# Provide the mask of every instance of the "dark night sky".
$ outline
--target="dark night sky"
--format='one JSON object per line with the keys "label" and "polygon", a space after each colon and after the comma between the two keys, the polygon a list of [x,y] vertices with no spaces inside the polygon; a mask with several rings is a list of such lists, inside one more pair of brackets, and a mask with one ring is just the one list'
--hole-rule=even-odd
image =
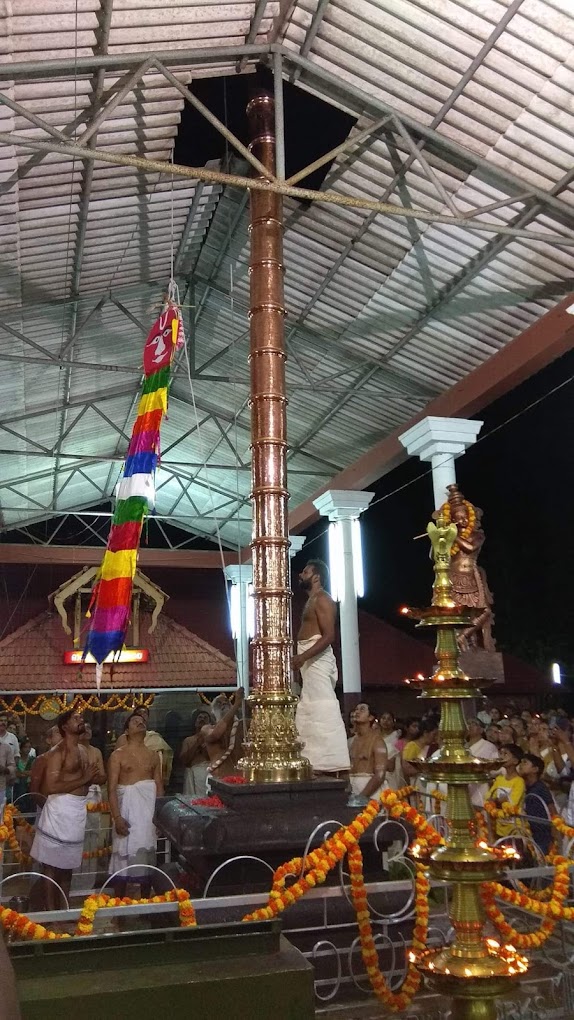
{"label": "dark night sky", "polygon": [[[457,461],[457,481],[465,496],[483,509],[486,540],[480,562],[485,567],[495,599],[495,632],[499,647],[545,669],[552,660],[558,660],[574,675],[574,637],[572,632],[574,552],[571,500],[574,459],[574,352],[569,353],[474,417],[483,420],[482,439]],[[424,530],[433,508],[430,466],[412,458],[370,488],[379,502],[362,517],[366,586],[364,609],[412,632],[412,624],[399,618],[396,611],[401,604],[424,605],[429,603],[432,575],[427,542],[411,540]],[[309,540],[295,567],[313,554],[327,559],[325,518],[306,531]]]}

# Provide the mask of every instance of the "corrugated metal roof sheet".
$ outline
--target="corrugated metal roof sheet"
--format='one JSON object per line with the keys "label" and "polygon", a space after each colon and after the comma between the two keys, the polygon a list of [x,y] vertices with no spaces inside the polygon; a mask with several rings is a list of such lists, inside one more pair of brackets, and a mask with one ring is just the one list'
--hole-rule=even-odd
{"label": "corrugated metal roof sheet", "polygon": [[[60,137],[81,138],[101,96],[117,104],[92,139],[102,149],[162,160],[171,158],[184,100],[180,92],[151,65],[124,95],[138,57],[171,50],[188,54],[174,73],[183,85],[197,77],[251,69],[234,51],[245,43],[282,43],[289,74],[302,86],[356,115],[358,132],[390,108],[403,118],[402,131],[392,119],[376,135],[334,160],[324,186],[340,195],[364,197],[551,235],[574,236],[571,138],[574,131],[574,11],[570,0],[312,0],[238,3],[178,0],[163,6],[152,0],[22,0],[0,18],[0,47],[6,62],[71,60],[56,76],[16,72],[0,89],[16,109],[0,104],[0,131],[35,140],[47,135],[22,112],[43,118]],[[69,508],[94,505],[113,492],[134,411],[143,338],[159,306],[174,257],[180,275],[186,322],[192,321],[193,396],[184,359],[178,363],[163,440],[165,462],[158,479],[158,512],[198,534],[220,532],[230,547],[249,539],[248,281],[247,194],[243,190],[181,178],[26,149],[21,145],[0,145],[0,223],[3,239],[0,279],[1,437],[0,507],[5,528]],[[287,198],[285,238],[291,505],[306,499],[325,481],[532,324],[573,286],[574,248],[534,240],[334,205],[302,204]],[[75,62],[95,54],[119,59],[118,67],[74,75]],[[559,206],[527,192],[535,187],[560,200]],[[205,47],[220,47],[215,60],[202,53]]]}

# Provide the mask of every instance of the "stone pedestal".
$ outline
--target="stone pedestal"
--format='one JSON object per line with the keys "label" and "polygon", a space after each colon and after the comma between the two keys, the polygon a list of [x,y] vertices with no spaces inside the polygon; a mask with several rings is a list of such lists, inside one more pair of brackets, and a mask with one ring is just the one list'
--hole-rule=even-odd
{"label": "stone pedestal", "polygon": [[127,935],[106,935],[100,938],[21,944],[10,949],[16,973],[23,1020],[59,1020],[63,1017],[80,1017],[84,1020],[136,1017],[140,1020],[156,1020],[164,1015],[210,1017],[222,1016],[227,1020],[294,1020],[313,1020],[315,1015],[313,968],[293,945],[280,935],[280,921],[214,925],[204,928],[138,932]]}
{"label": "stone pedestal", "polygon": [[471,680],[492,680],[496,683],[504,683],[504,674],[503,655],[498,652],[491,652],[479,648],[459,653],[459,664]]}

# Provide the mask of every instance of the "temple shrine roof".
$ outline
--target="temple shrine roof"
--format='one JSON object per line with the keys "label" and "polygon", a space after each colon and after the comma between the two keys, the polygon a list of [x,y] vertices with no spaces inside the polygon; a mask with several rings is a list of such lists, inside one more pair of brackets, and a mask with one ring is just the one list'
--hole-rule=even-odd
{"label": "temple shrine roof", "polygon": [[[235,684],[236,668],[233,660],[165,614],[160,615],[154,632],[147,633],[151,614],[142,614],[141,645],[149,651],[149,662],[115,665],[112,682],[108,665],[104,667],[102,690],[144,690],[212,686],[217,687]],[[14,693],[95,690],[95,666],[87,663],[81,672],[77,666],[64,664],[64,652],[73,650],[72,639],[64,632],[59,614],[49,610],[34,617],[0,641],[0,691]]]}

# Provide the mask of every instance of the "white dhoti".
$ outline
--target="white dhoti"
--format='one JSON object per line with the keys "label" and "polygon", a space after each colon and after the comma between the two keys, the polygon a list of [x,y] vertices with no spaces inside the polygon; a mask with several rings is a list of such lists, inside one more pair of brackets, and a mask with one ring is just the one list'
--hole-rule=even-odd
{"label": "white dhoti", "polygon": [[37,822],[35,835],[30,852],[33,859],[43,864],[63,870],[74,870],[81,867],[87,816],[87,797],[68,794],[55,794],[48,796]]}
{"label": "white dhoti", "polygon": [[[353,797],[359,797],[363,796],[363,791],[367,784],[372,778],[372,775],[368,774],[351,774],[349,778],[350,779],[351,791]],[[378,799],[382,791],[389,788],[387,782],[383,780],[383,783],[372,793],[368,797],[369,800]]]}
{"label": "white dhoti", "polygon": [[[301,665],[302,693],[296,711],[296,726],[303,745],[303,754],[310,762],[315,771],[330,772],[349,770],[350,762],[346,733],[335,691],[337,679],[337,667],[333,649],[329,647]],[[320,639],[320,634],[298,642],[298,653],[302,654]]]}
{"label": "white dhoti", "polygon": [[[117,786],[117,795],[120,814],[130,827],[128,835],[124,837],[118,835],[113,828],[112,851],[109,873],[113,874],[129,865],[140,864],[155,864],[156,844],[157,836],[153,822],[156,799],[156,785],[154,780],[143,780],[131,785]],[[133,874],[128,873],[125,878],[134,878]]]}
{"label": "white dhoti", "polygon": [[184,774],[183,794],[192,797],[207,797],[207,785],[209,762],[205,762],[186,768]]}

